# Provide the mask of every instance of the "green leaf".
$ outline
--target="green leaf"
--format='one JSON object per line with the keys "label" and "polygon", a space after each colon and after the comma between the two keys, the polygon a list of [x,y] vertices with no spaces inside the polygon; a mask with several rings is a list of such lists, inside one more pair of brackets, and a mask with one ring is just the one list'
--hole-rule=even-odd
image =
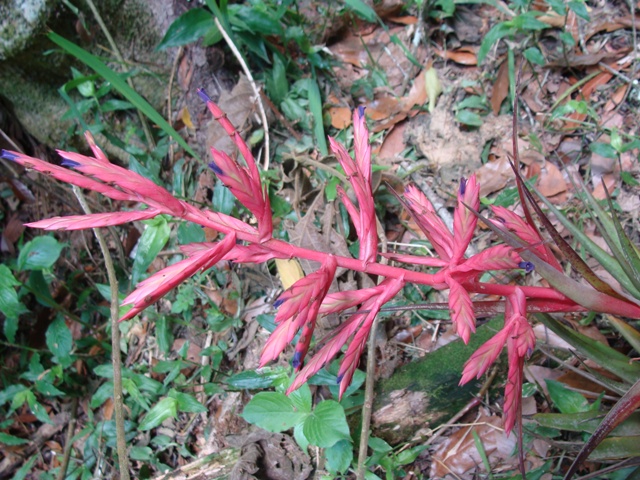
{"label": "green leaf", "polygon": [[176,399],[178,411],[184,412],[197,413],[203,413],[207,411],[207,408],[200,403],[196,398],[191,395],[177,391],[173,389],[168,393],[169,397]]}
{"label": "green leaf", "polygon": [[592,452],[589,456],[589,459],[596,462],[606,460],[611,460],[636,458],[640,458],[640,435],[632,437],[613,437],[605,438]]}
{"label": "green leaf", "polygon": [[568,3],[568,7],[577,15],[586,21],[590,21],[590,17],[587,10],[585,3],[582,1],[573,0]]}
{"label": "green leaf", "polygon": [[[0,391],[0,406],[1,406],[10,401],[13,401],[16,396],[21,392],[28,390],[24,385],[20,384],[11,385],[4,389]],[[21,405],[17,405],[16,408],[19,406]]]}
{"label": "green leaf", "polygon": [[219,181],[214,188],[213,193],[212,205],[214,210],[226,214],[231,214],[236,202],[236,199],[232,192],[223,184]]}
{"label": "green leaf", "polygon": [[161,215],[151,220],[146,221],[147,226],[139,240],[132,269],[132,283],[136,285],[169,239],[170,229],[166,219]]}
{"label": "green leaf", "polygon": [[610,144],[599,142],[596,142],[589,144],[589,149],[594,153],[598,155],[602,156],[606,158],[616,159],[618,154],[614,148]]}
{"label": "green leaf", "polygon": [[[282,393],[276,392],[260,392],[254,396],[244,409],[242,416],[247,422],[254,424],[266,430],[273,432],[281,432],[289,429],[302,422],[308,414],[297,410],[290,398]],[[304,432],[307,437],[306,428]]]}
{"label": "green leaf", "polygon": [[25,393],[25,400],[29,407],[31,411],[38,420],[43,423],[53,424],[53,422],[50,418],[44,407],[37,401],[35,396],[32,391],[28,390]]}
{"label": "green leaf", "polygon": [[153,457],[153,452],[151,448],[147,446],[143,447],[139,446],[133,446],[128,449],[128,454],[130,459],[140,461],[150,461]]}
{"label": "green leaf", "polygon": [[609,315],[605,315],[607,320],[625,339],[632,347],[636,352],[640,352],[640,332],[634,328],[628,323],[621,319],[615,316]]}
{"label": "green leaf", "polygon": [[29,443],[29,440],[17,437],[6,433],[0,432],[0,443],[11,446],[14,446],[21,445]]}
{"label": "green leaf", "polygon": [[113,382],[109,381],[100,386],[93,394],[91,397],[90,406],[93,409],[100,407],[105,401],[113,396]]}
{"label": "green leaf", "polygon": [[308,92],[309,106],[313,119],[314,134],[317,146],[323,156],[327,156],[328,152],[323,121],[322,102],[319,87],[316,78],[307,79],[308,85]]}
{"label": "green leaf", "polygon": [[344,439],[337,442],[333,445],[325,450],[326,466],[329,471],[333,473],[344,473],[349,467],[353,459],[353,447],[350,441]]}
{"label": "green leaf", "polygon": [[248,370],[231,376],[225,381],[229,386],[235,389],[245,389],[254,390],[268,388],[272,386],[275,381],[287,376],[286,373],[280,370],[264,371],[260,373],[252,370]]}
{"label": "green leaf", "polygon": [[3,326],[3,331],[8,341],[14,344],[15,340],[16,334],[18,330],[19,321],[17,317],[11,317],[7,316],[4,321]]}
{"label": "green leaf", "polygon": [[312,399],[311,392],[309,386],[305,382],[301,387],[294,391],[289,394],[288,396],[297,410],[301,412],[310,413],[312,408]]}
{"label": "green leaf", "polygon": [[522,30],[527,30],[534,31],[541,30],[549,28],[549,25],[537,19],[534,12],[527,12],[513,18],[510,22],[515,28]]}
{"label": "green leaf", "polygon": [[13,480],[24,480],[27,476],[27,475],[31,470],[36,461],[40,458],[42,453],[38,452],[31,457],[24,463],[20,469],[16,471],[13,477],[12,476]]}
{"label": "green leaf", "polygon": [[478,64],[481,64],[484,59],[489,52],[489,51],[496,42],[503,37],[513,32],[513,28],[504,22],[501,22],[493,27],[485,36],[478,51],[477,58]]}
{"label": "green leaf", "polygon": [[19,255],[17,264],[19,270],[37,270],[48,269],[57,261],[64,246],[64,244],[59,243],[56,239],[50,236],[40,236],[27,243],[21,250]]}
{"label": "green leaf", "polygon": [[396,465],[406,465],[414,462],[418,455],[428,447],[424,445],[420,445],[415,447],[401,451],[396,456]]}
{"label": "green leaf", "polygon": [[545,380],[551,399],[560,412],[567,414],[584,412],[589,410],[590,408],[589,404],[585,397],[579,393],[568,389],[566,386],[559,382],[549,379],[545,379]]}
{"label": "green leaf", "polygon": [[294,426],[294,437],[296,441],[302,450],[306,453],[309,445],[309,441],[305,436],[303,430],[303,425],[304,424],[300,423]]}
{"label": "green leaf", "polygon": [[164,353],[164,354],[168,354],[170,350],[173,343],[174,339],[172,331],[172,323],[167,315],[160,315],[157,319],[155,323],[156,331],[156,338],[160,351]]}
{"label": "green leaf", "polygon": [[524,57],[530,62],[539,65],[545,65],[545,59],[541,51],[536,47],[530,47],[523,52]]}
{"label": "green leaf", "polygon": [[49,32],[48,38],[73,56],[92,69],[107,81],[149,119],[160,127],[164,132],[170,136],[190,154],[194,158],[200,161],[201,159],[179,134],[147,101],[128,85],[122,77],[108,67],[99,59],[80,47],[53,32]]}
{"label": "green leaf", "polygon": [[[0,312],[9,318],[16,319],[20,314],[28,312],[28,309],[19,301],[17,293],[14,287],[22,285],[13,275],[10,269],[5,264],[0,264]],[[9,341],[14,342],[14,337]],[[5,325],[5,333],[6,331],[6,323]]]}
{"label": "green leaf", "polygon": [[67,368],[72,362],[71,352],[73,347],[73,342],[72,335],[62,316],[58,315],[54,321],[49,326],[46,332],[46,342],[47,346],[51,352],[56,358],[59,364]]}
{"label": "green leaf", "polygon": [[203,242],[205,241],[205,236],[203,227],[197,224],[190,222],[184,222],[179,225],[178,229],[177,234],[178,243],[183,244]]}
{"label": "green leaf", "polygon": [[369,22],[374,23],[378,21],[378,16],[373,8],[368,5],[361,0],[344,0],[345,5],[351,10],[359,16]]}
{"label": "green leaf", "polygon": [[188,44],[196,41],[205,35],[210,34],[211,30],[218,31],[214,19],[211,13],[202,8],[194,8],[189,10],[173,21],[157,48],[157,50],[162,50],[171,47],[176,47]]}
{"label": "green leaf", "polygon": [[139,426],[139,430],[149,430],[158,426],[165,420],[169,418],[175,418],[177,415],[177,410],[178,402],[176,399],[169,397],[164,397],[148,411]]}
{"label": "green leaf", "polygon": [[368,441],[368,445],[373,451],[381,453],[388,453],[393,449],[387,442],[382,439],[375,437],[370,437]]}
{"label": "green leaf", "polygon": [[483,122],[481,117],[476,113],[469,110],[464,109],[457,112],[456,116],[456,120],[461,123],[470,126],[475,127],[481,127]]}
{"label": "green leaf", "polygon": [[565,326],[551,316],[544,314],[536,314],[537,318],[541,320],[545,325],[567,342],[580,353],[630,383],[634,383],[640,376],[640,365],[634,362],[629,362],[629,358],[613,349]]}
{"label": "green leaf", "polygon": [[303,428],[304,434],[311,444],[323,448],[328,448],[334,445],[337,441],[351,439],[348,425],[343,407],[337,402],[333,400],[325,400],[318,404],[311,414],[306,418]]}

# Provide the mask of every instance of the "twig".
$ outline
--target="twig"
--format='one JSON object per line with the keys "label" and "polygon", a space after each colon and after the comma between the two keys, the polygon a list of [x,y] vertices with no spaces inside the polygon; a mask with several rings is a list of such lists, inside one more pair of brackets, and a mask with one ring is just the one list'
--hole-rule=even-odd
{"label": "twig", "polygon": [[[100,14],[92,0],[86,0],[87,5],[88,5],[107,40],[116,57],[121,64],[125,64],[125,61],[118,47],[106,26]],[[153,150],[155,147],[155,143],[145,116],[140,109],[136,109],[148,144]],[[135,89],[133,81],[131,77],[127,77],[126,81],[131,88]]]}
{"label": "twig", "polygon": [[73,444],[73,439],[76,422],[76,417],[78,401],[78,397],[74,397],[72,401],[69,424],[68,422],[63,455],[62,462],[58,473],[57,480],[64,480],[68,467],[71,451]]}
{"label": "twig", "polygon": [[[178,63],[182,55],[183,51],[183,47],[181,46],[178,51],[175,58],[172,68],[167,89],[167,120],[171,125],[172,121],[172,93],[173,83],[177,69]],[[174,146],[172,142],[170,142],[169,147],[169,164],[173,166],[174,160]]]}
{"label": "twig", "polygon": [[[379,320],[379,315],[375,315],[369,335],[367,350],[367,362],[364,401],[362,411],[362,420],[357,469],[356,480],[364,480],[366,472],[366,463],[368,448],[368,442],[370,435],[370,428],[373,406],[375,378],[376,350],[376,343]],[[381,250],[387,252],[387,245],[383,230],[381,237],[382,241]],[[379,221],[376,216],[376,222],[379,226]],[[387,259],[382,259],[385,263]]]}
{"label": "twig", "polygon": [[[103,255],[111,292],[111,329],[113,377],[114,391],[114,404],[117,450],[121,480],[130,480],[124,422],[123,394],[121,364],[120,335],[118,320],[119,316],[118,283],[112,259],[106,242],[101,232],[97,227],[93,230]],[[84,212],[89,215],[91,211],[80,188],[73,185],[74,193]]]}
{"label": "twig", "polygon": [[225,30],[217,17],[214,18],[215,23],[230,49],[240,64],[254,92],[258,106],[265,135],[265,152],[263,166],[263,170],[265,171],[269,169],[270,156],[270,140],[268,123],[260,92],[250,71],[242,55],[239,51],[231,38]]}

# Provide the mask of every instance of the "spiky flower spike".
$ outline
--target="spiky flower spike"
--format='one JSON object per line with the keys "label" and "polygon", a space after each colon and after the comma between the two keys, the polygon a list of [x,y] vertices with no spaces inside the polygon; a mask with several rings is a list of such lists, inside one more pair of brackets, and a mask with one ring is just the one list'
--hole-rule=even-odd
{"label": "spiky flower spike", "polygon": [[[439,258],[430,258],[401,254],[384,254],[389,258],[412,266],[404,268],[378,263],[376,220],[371,179],[371,156],[363,108],[354,112],[354,159],[332,138],[331,147],[345,171],[357,202],[352,202],[341,187],[341,198],[355,226],[360,246],[357,259],[300,247],[272,237],[272,220],[268,194],[250,150],[221,110],[200,90],[200,95],[213,115],[233,140],[244,159],[244,166],[225,153],[213,149],[211,168],[238,199],[257,218],[257,229],[237,218],[206,209],[198,209],[142,176],[110,163],[88,133],[86,137],[95,157],[60,151],[64,161],[61,167],[14,152],[2,151],[2,157],[82,188],[99,192],[114,200],[146,205],[146,209],[54,218],[33,223],[34,227],[49,229],[79,229],[115,225],[166,214],[213,229],[224,236],[217,242],[197,243],[181,246],[185,259],[154,274],[142,282],[124,301],[133,307],[122,319],[132,318],[191,275],[211,267],[221,259],[242,263],[260,263],[276,258],[298,258],[318,262],[322,267],[296,283],[276,301],[278,327],[267,343],[261,361],[262,365],[278,357],[297,332],[301,332],[293,358],[294,368],[299,371],[289,391],[296,389],[339,353],[350,340],[339,370],[340,395],[346,390],[356,369],[374,319],[384,304],[390,300],[409,282],[449,291],[449,307],[458,333],[466,343],[475,328],[475,307],[470,294],[490,294],[505,298],[505,325],[499,333],[480,348],[466,364],[462,379],[463,384],[483,374],[506,344],[510,363],[505,399],[505,423],[508,431],[514,427],[519,409],[523,361],[534,346],[534,337],[526,317],[527,304],[536,312],[582,311],[587,307],[640,319],[640,307],[621,298],[608,303],[608,295],[578,300],[557,288],[505,285],[481,281],[481,274],[490,270],[554,266],[549,267],[556,277],[563,275],[550,250],[531,226],[507,210],[495,209],[502,221],[500,228],[490,225],[509,240],[511,246],[501,245],[491,247],[469,258],[465,257],[479,214],[479,187],[474,176],[460,182],[453,232],[448,230],[424,195],[414,186],[407,186],[403,202],[433,246]],[[356,311],[323,341],[317,353],[304,365],[318,315],[342,312],[355,307]],[[381,284],[367,289],[328,293],[338,267],[380,277]],[[416,263],[434,268],[432,274],[415,270]]]}

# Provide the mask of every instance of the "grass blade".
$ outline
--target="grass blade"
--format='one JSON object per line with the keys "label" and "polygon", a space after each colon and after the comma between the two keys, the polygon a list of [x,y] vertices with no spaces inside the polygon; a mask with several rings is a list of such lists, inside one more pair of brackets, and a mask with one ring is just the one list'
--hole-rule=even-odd
{"label": "grass blade", "polygon": [[637,381],[640,376],[640,365],[636,363],[630,363],[628,357],[607,346],[588,337],[567,327],[549,315],[545,314],[536,314],[537,318],[546,326],[574,347],[578,352],[602,366],[622,379],[632,384]]}
{"label": "grass blade", "polygon": [[324,129],[322,109],[322,102],[319,88],[316,77],[315,72],[312,78],[307,80],[309,86],[308,91],[309,105],[314,121],[314,133],[317,145],[322,155],[327,157],[328,153],[327,143]]}
{"label": "grass blade", "polygon": [[141,96],[124,81],[116,72],[111,69],[96,57],[72,42],[69,41],[53,32],[49,32],[48,38],[64,50],[82,62],[113,85],[113,87],[155,124],[170,136],[192,156],[198,160],[202,160],[201,159],[171,125]]}
{"label": "grass blade", "polygon": [[[636,298],[640,298],[640,290],[636,289],[631,281],[618,261],[594,242],[580,229],[568,219],[547,199],[536,191],[536,194],[549,210],[562,224],[587,251],[632,295]],[[598,212],[595,209],[591,212],[597,215],[593,220],[602,220]],[[606,224],[603,224],[604,229],[601,233],[607,230]]]}

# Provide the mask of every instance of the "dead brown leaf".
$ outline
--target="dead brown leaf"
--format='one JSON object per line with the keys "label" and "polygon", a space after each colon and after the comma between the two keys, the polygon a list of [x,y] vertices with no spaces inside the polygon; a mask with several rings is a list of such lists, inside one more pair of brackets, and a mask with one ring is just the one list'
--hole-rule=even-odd
{"label": "dead brown leaf", "polygon": [[454,50],[447,50],[443,51],[435,48],[435,53],[442,58],[452,61],[461,65],[469,66],[473,66],[477,65],[477,47],[464,46]]}
{"label": "dead brown leaf", "polygon": [[[217,103],[221,110],[225,112],[229,120],[238,130],[242,136],[248,124],[250,117],[254,112],[255,106],[255,101],[251,85],[244,75],[240,75],[238,82],[230,92],[223,91]],[[205,128],[205,132],[206,142],[209,147],[213,147],[220,151],[231,154],[236,151],[233,141],[220,125],[215,119],[211,119],[207,124]]]}
{"label": "dead brown leaf", "polygon": [[330,107],[328,111],[331,119],[331,125],[335,128],[340,130],[348,127],[351,125],[352,119],[351,109],[348,107]]}
{"label": "dead brown leaf", "polygon": [[496,416],[489,416],[482,413],[473,425],[461,428],[446,438],[444,442],[438,446],[432,457],[433,461],[430,473],[431,478],[443,478],[452,474],[459,477],[466,478],[465,474],[479,471],[484,472],[483,461],[476,447],[472,432],[476,433],[481,440],[486,454],[492,467],[507,462],[515,467],[518,459],[512,455],[516,444],[515,435],[506,436],[502,427],[502,420]]}
{"label": "dead brown leaf", "polygon": [[498,71],[491,96],[491,103],[494,116],[499,114],[502,103],[509,93],[509,82],[508,63],[505,59],[502,63]]}
{"label": "dead brown leaf", "polygon": [[378,154],[378,162],[385,164],[392,164],[406,147],[406,143],[404,140],[404,133],[406,126],[406,122],[402,122],[395,125],[391,131],[386,136]]}

